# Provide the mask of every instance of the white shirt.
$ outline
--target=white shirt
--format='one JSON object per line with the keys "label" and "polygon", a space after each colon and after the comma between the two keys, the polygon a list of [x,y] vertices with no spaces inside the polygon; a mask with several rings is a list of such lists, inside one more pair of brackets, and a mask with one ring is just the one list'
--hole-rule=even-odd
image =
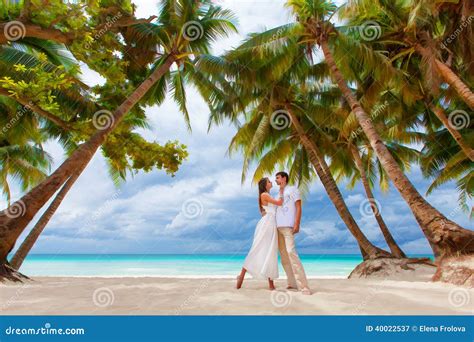
{"label": "white shirt", "polygon": [[276,212],[276,219],[277,227],[294,227],[295,221],[296,207],[295,202],[302,199],[299,191],[297,187],[287,185],[284,189],[284,202],[282,206],[278,206]]}

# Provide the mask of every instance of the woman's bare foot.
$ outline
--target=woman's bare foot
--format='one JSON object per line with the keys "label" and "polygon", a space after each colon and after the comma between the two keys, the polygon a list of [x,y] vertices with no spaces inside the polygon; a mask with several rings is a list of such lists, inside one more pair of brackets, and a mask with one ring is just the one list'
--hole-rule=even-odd
{"label": "woman's bare foot", "polygon": [[243,283],[246,272],[246,269],[244,268],[243,267],[240,274],[237,278],[237,283],[236,288],[239,289],[242,287],[242,283]]}
{"label": "woman's bare foot", "polygon": [[243,276],[242,278],[239,274],[239,276],[237,276],[237,280],[236,289],[240,289],[242,286],[243,280]]}

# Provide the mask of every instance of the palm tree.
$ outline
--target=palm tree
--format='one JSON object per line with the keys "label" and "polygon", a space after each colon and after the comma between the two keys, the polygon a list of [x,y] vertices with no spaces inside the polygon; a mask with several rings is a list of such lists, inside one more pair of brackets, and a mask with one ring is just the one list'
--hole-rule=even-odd
{"label": "palm tree", "polygon": [[325,161],[314,140],[309,139],[302,125],[289,107],[286,107],[292,122],[292,125],[297,133],[301,143],[308,152],[309,158],[322,182],[328,194],[346,225],[358,242],[364,257],[364,260],[380,257],[389,257],[390,254],[371,244],[360,229],[350,213],[346,205],[328,166]]}
{"label": "palm tree", "polygon": [[22,191],[26,191],[38,183],[46,177],[51,163],[51,156],[43,150],[42,145],[45,140],[45,136],[41,131],[37,129],[35,123],[36,121],[29,109],[24,107],[19,107],[15,101],[9,98],[0,96],[0,124],[2,128],[0,131],[0,184],[9,206],[11,201],[10,179],[17,181],[20,185]]}
{"label": "palm tree", "polygon": [[24,240],[9,262],[11,267],[16,270],[19,270],[24,260],[31,250],[53,215],[59,207],[65,197],[76,181],[80,174],[76,173],[69,178],[46,210]]}
{"label": "palm tree", "polygon": [[[39,87],[35,88],[35,96],[16,92],[12,93],[6,88],[0,88],[0,121],[3,127],[1,139],[4,143],[1,161],[3,176],[1,185],[10,205],[9,185],[7,181],[7,175],[11,175],[20,181],[23,191],[27,191],[46,177],[49,170],[50,158],[39,144],[48,139],[57,139],[69,154],[77,148],[76,137],[88,133],[83,124],[91,123],[93,119],[89,114],[97,111],[97,106],[83,93],[87,87],[75,78],[68,78],[74,84],[68,88],[60,87],[53,87],[50,94],[56,99],[57,108],[48,103],[44,103],[43,98],[40,94]],[[74,64],[65,48],[51,41],[27,40],[10,45],[0,46],[0,72],[11,80],[20,80],[24,82],[34,82],[35,75],[45,70],[50,73],[57,74],[57,78],[61,79],[66,74],[58,73],[58,69],[73,69]],[[30,233],[22,246],[24,252],[26,246],[29,251],[39,235],[49,221],[44,218],[48,215],[48,220],[59,205],[64,196],[57,196],[53,203]],[[106,156],[110,172],[116,183],[123,177],[123,166],[115,162],[122,157],[118,156]],[[138,114],[133,120],[128,120],[127,126],[131,129],[135,127],[146,127]],[[31,70],[26,73],[14,72],[20,66],[25,70]],[[52,108],[47,110],[42,108],[48,106]],[[126,137],[129,144],[133,140]],[[33,140],[35,145],[31,145],[29,140]],[[7,209],[12,211],[16,207]],[[71,180],[68,185],[72,186]]]}
{"label": "palm tree", "polygon": [[[298,37],[300,43],[312,48],[317,46],[321,47],[326,62],[330,68],[331,74],[363,130],[382,165],[394,185],[408,204],[429,242],[436,257],[441,257],[462,254],[472,254],[474,250],[474,232],[461,227],[430,205],[420,194],[404,174],[382,140],[371,119],[353,93],[337,64],[330,46],[336,49],[342,46],[347,49],[352,45],[344,43],[351,42],[349,38],[344,36],[329,20],[336,10],[336,6],[331,1],[309,0],[289,0],[288,4],[298,20],[292,27],[292,33]],[[356,48],[351,55],[344,53],[345,59],[350,59],[355,55],[360,56]],[[386,60],[382,67],[388,68]],[[357,48],[357,43],[352,44]]]}
{"label": "palm tree", "polygon": [[[472,31],[467,28],[460,30],[466,23],[466,19],[459,13],[471,13],[469,1],[459,1],[457,5],[447,1],[440,1],[435,4],[430,1],[419,0],[415,1],[397,1],[388,3],[383,1],[364,1],[350,1],[344,8],[343,12],[349,21],[348,26],[363,28],[368,19],[374,25],[367,29],[377,30],[376,35],[366,43],[371,45],[375,49],[383,49],[396,67],[405,71],[407,75],[404,80],[404,84],[414,82],[421,86],[419,96],[424,97],[427,106],[438,118],[448,130],[467,156],[474,162],[474,151],[465,140],[459,130],[449,119],[444,110],[452,99],[457,95],[473,109],[474,96],[466,84],[472,84],[472,74],[465,69],[472,71],[469,61],[471,55],[469,49],[462,48],[464,42],[474,39]],[[451,41],[449,37],[454,33],[459,36],[448,48],[442,41]],[[445,87],[442,82],[446,82],[452,87]],[[440,14],[449,10],[449,16]],[[412,57],[412,52],[418,52],[418,56]],[[441,62],[445,57],[448,62]],[[422,77],[412,77],[417,74]],[[453,51],[459,50],[455,55]],[[455,93],[451,94],[453,88]],[[462,76],[466,81],[461,80]]]}
{"label": "palm tree", "polygon": [[424,176],[428,178],[434,178],[427,190],[427,194],[431,194],[436,189],[442,185],[450,181],[454,181],[459,192],[458,203],[460,208],[467,212],[470,212],[470,217],[474,218],[474,209],[469,205],[469,201],[472,197],[474,192],[474,171],[472,167],[472,163],[459,148],[458,144],[455,144],[448,131],[446,129],[435,131],[428,134],[422,150],[422,155],[420,165]]}
{"label": "palm tree", "polygon": [[48,169],[51,162],[51,157],[38,145],[27,144],[23,145],[11,145],[7,140],[3,140],[0,144],[0,184],[10,206],[11,196],[9,182],[9,176],[20,184],[22,191],[26,191],[41,181],[46,178]]}
{"label": "palm tree", "polygon": [[[108,119],[110,124],[93,134],[87,142],[79,146],[63,164],[45,180],[15,203],[25,209],[19,217],[12,219],[6,210],[0,213],[0,235],[2,239],[0,243],[0,277],[11,273],[11,268],[7,266],[7,257],[18,237],[35,215],[54,194],[73,174],[82,172],[97,150],[105,141],[108,135],[112,133],[128,112],[143,99],[150,104],[154,98],[156,103],[163,100],[167,84],[171,85],[174,97],[187,117],[184,88],[185,80],[193,78],[193,56],[210,53],[210,44],[218,38],[236,31],[234,23],[235,19],[231,12],[220,7],[212,5],[210,1],[172,0],[164,0],[161,4],[160,14],[156,24],[148,23],[138,24],[133,26],[136,31],[137,41],[149,39],[159,46],[158,57],[153,66],[151,73],[113,113]],[[175,71],[171,69],[173,65],[177,66]]]}
{"label": "palm tree", "polygon": [[22,191],[26,191],[38,183],[46,177],[51,161],[51,157],[43,150],[41,145],[29,143],[23,144],[11,144],[4,136],[0,144],[0,184],[9,206],[11,201],[10,179],[16,181],[20,184]]}
{"label": "palm tree", "polygon": [[[357,182],[361,181],[369,204],[383,236],[393,255],[400,257],[406,257],[404,253],[394,239],[383,218],[372,190],[373,185],[378,176],[382,191],[388,191],[389,184],[387,175],[362,131],[347,105],[343,103],[334,111],[338,114],[332,116],[331,124],[335,130],[335,134],[329,138],[334,146],[339,152],[332,155],[331,168],[334,172],[336,180],[349,179],[348,187],[353,188]],[[379,89],[379,86],[373,83],[370,77],[366,80],[359,76],[357,80],[358,88],[353,91],[371,114],[372,121],[383,135],[387,147],[399,166],[404,172],[409,170],[412,164],[419,162],[420,153],[406,144],[423,144],[425,135],[415,130],[420,121],[417,115],[405,114],[406,104],[397,97],[396,89]],[[412,109],[407,112],[412,113]]]}
{"label": "palm tree", "polygon": [[[201,69],[212,73],[223,72],[229,72],[228,76],[237,79],[232,86],[227,85],[227,89],[233,87],[232,93],[238,93],[237,104],[228,104],[233,100],[228,98],[223,102],[217,100],[211,118],[211,122],[218,123],[225,117],[235,120],[239,112],[247,113],[248,124],[242,127],[232,141],[231,148],[235,146],[244,147],[244,177],[250,161],[258,157],[266,147],[277,139],[281,139],[282,129],[278,135],[278,130],[272,127],[279,122],[272,121],[282,120],[290,123],[292,139],[302,146],[340,216],[358,243],[364,259],[372,259],[382,257],[392,257],[389,253],[373,245],[362,232],[347,207],[327,164],[323,153],[313,139],[308,135],[307,130],[312,128],[304,127],[300,120],[308,122],[307,116],[318,111],[327,113],[323,105],[319,104],[308,105],[308,96],[298,91],[299,85],[290,84],[302,69],[301,64],[285,65],[278,65],[282,58],[288,51],[284,51],[267,59],[254,57],[250,59],[245,42],[241,51],[239,47],[224,58],[220,59],[212,57],[202,58],[199,63]],[[277,78],[273,77],[269,71],[280,68],[281,74]],[[317,89],[307,85],[308,92],[315,97]],[[297,51],[288,53],[301,53],[301,48]],[[221,86],[227,82],[219,80]],[[287,117],[277,117],[281,114]],[[236,74],[235,67],[239,70]]]}
{"label": "palm tree", "polygon": [[382,216],[376,200],[371,188],[362,159],[359,152],[358,148],[352,145],[350,147],[354,162],[356,166],[365,191],[375,218],[391,252],[393,255],[399,258],[404,258],[407,256],[405,254],[398,245],[389,230]]}
{"label": "palm tree", "polygon": [[[474,133],[469,128],[469,118],[464,116],[469,110],[466,106],[448,91],[437,98],[431,95],[426,85],[414,78],[406,78],[401,88],[392,83],[386,89],[369,77],[369,81],[357,78],[357,83],[361,85],[357,91],[358,97],[366,110],[371,113],[371,117],[378,131],[382,133],[388,149],[403,170],[410,166],[410,162],[421,163],[421,168],[425,177],[435,179],[425,194],[430,195],[437,187],[449,181],[456,181],[459,194],[459,206],[466,211],[473,210],[468,207],[467,200],[472,197],[474,185],[470,180],[472,176],[472,164],[469,157],[473,152],[470,148],[474,143]],[[434,113],[436,101],[444,104],[437,107],[443,116],[446,110],[456,114],[457,109],[461,114],[459,122],[451,122],[443,125],[442,118]],[[352,132],[361,133],[361,128],[357,129],[353,115],[346,115],[347,119],[341,131],[345,137],[350,137]],[[405,147],[401,150],[399,145],[393,145],[394,142],[405,144],[415,144],[421,147],[420,159],[412,154],[412,150]],[[382,188],[388,188],[387,177],[380,164],[377,160],[379,167]],[[416,74],[419,69],[418,65],[409,62],[406,70],[406,74]],[[453,124],[458,124],[458,130],[454,129]],[[364,143],[364,147],[371,150],[369,145]],[[459,129],[464,125],[466,129]],[[360,138],[360,134],[355,135]]]}
{"label": "palm tree", "polygon": [[453,124],[449,120],[448,116],[446,115],[445,111],[441,106],[430,103],[429,108],[437,117],[443,124],[444,126],[451,135],[466,156],[474,163],[474,149],[472,149],[457,129],[453,127]]}
{"label": "palm tree", "polygon": [[[347,178],[351,179],[347,187],[353,188],[359,179],[362,183],[368,202],[382,234],[392,254],[398,258],[406,258],[406,254],[402,250],[395,240],[383,218],[379,207],[372,190],[374,180],[377,176],[375,170],[378,168],[381,174],[380,177],[382,188],[387,189],[388,187],[386,176],[377,159],[372,160],[373,152],[369,144],[363,141],[363,136],[357,134],[346,136],[344,132],[344,120],[338,125],[335,120],[331,120],[336,129],[333,135],[329,137],[330,143],[336,152],[332,153],[331,163],[330,167],[337,181]],[[414,161],[413,155],[415,151],[392,142],[389,147],[391,154],[397,152],[397,157],[404,161],[399,163],[402,168],[404,164]],[[347,112],[346,108],[337,108],[340,113]],[[367,151],[366,155],[363,154],[363,150]],[[341,123],[343,127],[338,127]],[[346,118],[349,115],[345,114]]]}
{"label": "palm tree", "polygon": [[[411,63],[411,55],[414,51],[424,62],[419,64],[423,77],[430,83],[432,91],[437,92],[441,80],[450,85],[457,94],[470,108],[474,110],[474,95],[466,83],[472,82],[472,66],[469,66],[468,61],[472,60],[472,53],[465,42],[471,41],[474,37],[472,29],[469,29],[469,16],[473,10],[472,2],[464,0],[455,2],[447,1],[414,0],[410,1],[349,1],[342,12],[352,26],[364,25],[367,20],[375,21],[379,25],[376,39],[370,39],[372,44],[382,43],[390,46],[390,56],[394,61],[398,59]],[[453,35],[457,38],[452,40]]]}

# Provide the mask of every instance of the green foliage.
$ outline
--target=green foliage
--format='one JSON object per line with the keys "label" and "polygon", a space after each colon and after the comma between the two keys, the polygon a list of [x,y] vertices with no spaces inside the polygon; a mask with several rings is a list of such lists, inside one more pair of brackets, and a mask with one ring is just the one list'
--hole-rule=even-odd
{"label": "green foliage", "polygon": [[[5,76],[0,80],[0,86],[6,89],[11,96],[15,98],[35,99],[35,103],[45,110],[58,115],[60,111],[60,105],[55,101],[56,97],[52,91],[59,90],[64,91],[72,87],[71,72],[64,72],[64,66],[58,66],[53,70],[49,69],[45,69],[45,64],[41,63],[33,67],[27,67],[22,64],[14,64],[13,67],[17,76],[17,80],[12,79],[11,77]],[[41,62],[46,62],[46,55],[39,53],[38,58]]]}
{"label": "green foliage", "polygon": [[[95,116],[99,111],[112,114],[149,75],[164,62],[166,54],[173,53],[178,60],[178,69],[167,73],[130,111],[107,138],[101,149],[108,163],[110,172],[115,182],[141,170],[147,172],[155,168],[174,175],[187,156],[186,147],[174,140],[164,143],[146,141],[135,129],[148,129],[144,106],[162,104],[169,90],[183,114],[190,130],[189,115],[186,105],[186,84],[194,82],[205,98],[210,91],[201,86],[202,76],[194,67],[196,58],[211,51],[211,43],[236,31],[236,18],[230,11],[217,6],[210,1],[162,1],[158,15],[143,19],[137,19],[134,14],[135,8],[130,0],[109,1],[79,0],[72,2],[60,0],[46,1],[32,0],[24,3],[8,3],[0,9],[0,22],[19,21],[26,27],[33,25],[43,28],[42,37],[28,36],[30,32],[26,29],[26,36],[18,40],[4,42],[0,47],[0,70],[2,74],[0,81],[0,100],[11,106],[11,99],[26,105],[25,113],[14,119],[15,124],[10,124],[14,113],[6,111],[0,118],[10,128],[5,132],[10,138],[17,137],[20,132],[29,132],[30,138],[41,136],[40,143],[45,139],[58,139],[68,155],[97,132]],[[81,82],[79,66],[82,62],[105,79],[103,84],[90,88]],[[186,28],[189,23],[195,23],[200,31],[196,40]],[[29,139],[21,139],[21,144],[27,144]]]}
{"label": "green foliage", "polygon": [[[222,73],[226,80],[208,77],[216,86],[212,93],[210,125],[220,124],[227,118],[239,125],[239,130],[232,140],[229,151],[241,150],[244,155],[243,179],[252,163],[257,162],[254,181],[278,167],[287,165],[293,179],[305,182],[311,175],[311,167],[291,129],[276,131],[270,127],[269,118],[271,113],[284,105],[294,111],[305,130],[331,162],[331,171],[339,181],[349,178],[349,186],[353,187],[360,178],[359,170],[355,166],[350,147],[356,146],[362,157],[372,187],[378,178],[381,190],[388,191],[389,179],[358,122],[337,88],[330,90],[334,80],[330,78],[327,65],[319,59],[318,50],[323,39],[328,41],[331,53],[344,78],[366,111],[389,151],[402,170],[409,172],[412,165],[419,163],[425,176],[433,180],[429,193],[448,181],[456,181],[461,207],[467,209],[467,202],[474,192],[472,177],[472,164],[440,121],[430,112],[428,103],[440,104],[448,113],[459,108],[470,113],[456,93],[441,80],[434,66],[434,58],[452,63],[450,68],[468,84],[472,84],[472,54],[463,42],[472,41],[472,29],[459,30],[467,15],[461,1],[390,1],[353,0],[338,9],[333,2],[320,0],[288,0],[287,5],[296,17],[295,22],[250,35],[241,45],[221,57],[203,56],[197,65],[204,74]],[[474,146],[469,127],[459,131],[469,146]],[[221,97],[224,89],[230,89],[239,96]],[[446,43],[453,33],[460,37],[447,48]],[[330,19],[337,14],[343,21],[339,27]],[[423,46],[431,55],[421,56],[418,46]],[[289,141],[296,145],[289,150]]]}

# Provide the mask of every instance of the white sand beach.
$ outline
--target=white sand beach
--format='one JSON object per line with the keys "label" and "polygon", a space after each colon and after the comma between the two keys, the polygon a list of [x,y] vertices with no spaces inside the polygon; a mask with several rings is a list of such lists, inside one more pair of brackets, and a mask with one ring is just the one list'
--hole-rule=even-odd
{"label": "white sand beach", "polygon": [[366,315],[466,315],[474,313],[474,290],[444,283],[426,281],[349,279],[311,279],[310,284],[315,294],[308,296],[285,289],[286,281],[281,279],[276,281],[277,291],[266,290],[266,282],[248,279],[241,290],[234,289],[235,281],[230,279],[203,278],[199,279],[146,277],[38,277],[22,284],[0,284],[1,315],[163,315]]}

